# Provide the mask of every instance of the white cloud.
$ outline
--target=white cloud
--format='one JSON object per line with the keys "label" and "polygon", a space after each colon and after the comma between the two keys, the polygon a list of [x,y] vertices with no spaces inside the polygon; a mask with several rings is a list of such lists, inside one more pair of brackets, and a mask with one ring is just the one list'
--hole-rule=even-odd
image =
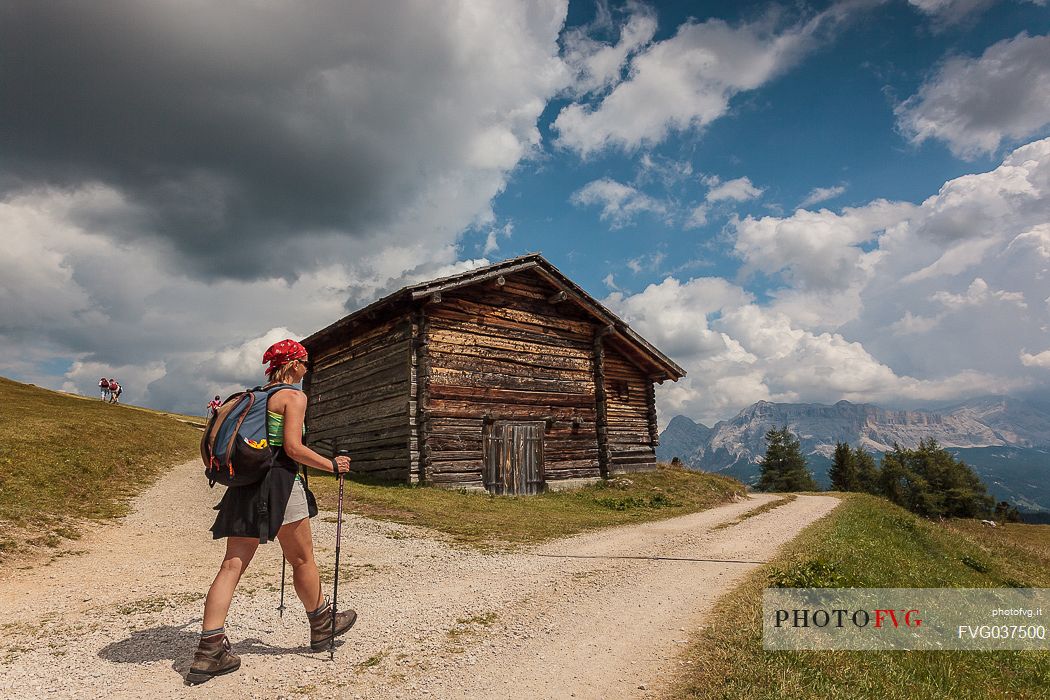
{"label": "white cloud", "polygon": [[970,285],[964,294],[955,294],[945,291],[940,291],[932,295],[932,299],[940,303],[951,310],[957,310],[967,307],[983,306],[994,301],[1014,304],[1021,308],[1026,308],[1027,305],[1024,300],[1024,294],[1019,292],[1009,292],[1002,290],[991,290],[986,282],[978,276]]}
{"label": "white cloud", "polygon": [[949,57],[932,77],[923,84],[917,93],[903,102],[895,109],[900,129],[911,142],[919,144],[931,138],[945,141],[955,156],[967,158],[994,152],[1003,141],[1025,138],[1036,134],[1050,122],[1050,36],[1031,36],[1023,32],[1016,37],[998,42],[987,48],[980,58]]}
{"label": "white cloud", "polygon": [[1046,274],[1046,212],[1050,211],[1050,138],[1017,148],[994,170],[953,179],[920,204],[879,200],[839,212],[798,210],[789,216],[735,219],[730,223],[745,273],[763,272],[773,284],[761,301],[727,281],[710,277],[685,280],[669,277],[637,294],[612,293],[605,302],[690,372],[681,382],[657,390],[664,415],[682,413],[707,422],[724,418],[757,399],[788,401],[872,401],[888,405],[917,404],[1047,386],[1045,373],[1034,371],[1050,365],[1050,351],[1031,354],[1023,349],[1050,347],[1050,303],[1029,303],[1050,298],[1050,274]]}
{"label": "white cloud", "polygon": [[513,231],[513,222],[507,222],[504,226],[497,228],[491,228],[486,235],[486,239],[483,250],[483,254],[487,256],[499,251],[499,237],[503,237],[507,239],[511,238]]}
{"label": "white cloud", "polygon": [[585,157],[607,148],[630,150],[662,141],[670,132],[704,127],[728,112],[730,99],[741,91],[754,90],[791,67],[818,42],[821,32],[841,22],[857,9],[876,3],[860,0],[836,4],[808,21],[778,31],[770,19],[733,26],[719,19],[711,19],[701,23],[689,21],[681,25],[673,37],[653,44],[636,55],[630,64],[629,77],[617,85],[594,106],[575,102],[560,112],[553,125],[559,145],[576,151]]}
{"label": "white cloud", "polygon": [[[908,0],[909,3],[934,20],[934,27],[938,30],[965,22],[976,17],[985,10],[1002,0]],[[1015,0],[1019,2],[1027,2],[1041,6],[1046,4],[1046,0]]]}
{"label": "white cloud", "polygon": [[1020,359],[1023,365],[1027,367],[1050,368],[1050,349],[1038,353],[1033,355],[1028,353],[1022,349],[1020,355]]}
{"label": "white cloud", "polygon": [[706,201],[711,202],[730,200],[740,202],[747,201],[758,197],[764,192],[763,188],[755,187],[747,176],[723,182],[717,177],[705,178],[704,182],[709,185],[710,189],[706,195]]}
{"label": "white cloud", "polygon": [[702,204],[693,208],[690,212],[684,225],[686,229],[700,228],[706,225],[708,220],[707,215],[710,207],[706,204]]}
{"label": "white cloud", "polygon": [[843,185],[838,185],[827,187],[819,187],[812,189],[799,205],[800,209],[835,198],[842,194],[847,188]]}
{"label": "white cloud", "polygon": [[865,253],[861,246],[875,239],[878,232],[902,222],[916,210],[913,205],[878,200],[863,207],[843,209],[840,215],[825,209],[816,212],[800,209],[788,218],[768,217],[733,220],[736,231],[735,253],[743,259],[747,270],[756,270],[769,274],[783,274],[791,286],[798,288],[842,290],[867,277],[872,259],[877,253]]}
{"label": "white cloud", "polygon": [[1040,224],[1016,236],[1009,244],[1008,249],[1012,249],[1016,246],[1019,248],[1029,248],[1035,251],[1041,257],[1050,261],[1050,223],[1045,224]]}
{"label": "white cloud", "polygon": [[726,350],[724,338],[708,328],[708,319],[750,301],[750,294],[724,279],[708,277],[695,278],[683,283],[673,277],[669,277],[659,284],[651,284],[643,291],[628,297],[617,291],[604,300],[607,304],[645,337],[663,350],[678,356],[703,356],[721,353]]}
{"label": "white cloud", "polygon": [[905,311],[904,316],[889,327],[892,333],[897,336],[926,333],[931,330],[939,324],[941,320],[941,316],[928,317],[913,315],[911,311]]}
{"label": "white cloud", "polygon": [[[563,59],[575,76],[570,91],[579,95],[601,90],[619,81],[627,59],[651,41],[657,29],[657,20],[655,12],[652,8],[641,3],[628,3],[626,7],[629,14],[620,31],[619,40],[613,45],[593,39],[589,34],[595,27],[586,26],[569,30],[563,37]],[[609,18],[598,23],[604,25],[611,22]]]}
{"label": "white cloud", "polygon": [[692,176],[693,170],[692,164],[687,160],[676,160],[644,152],[639,159],[639,171],[636,177],[636,183],[645,183],[657,179],[667,187],[679,184],[687,180]]}
{"label": "white cloud", "polygon": [[589,183],[571,195],[571,202],[578,206],[601,206],[600,219],[609,222],[612,228],[620,228],[631,223],[638,214],[646,212],[662,217],[666,215],[668,211],[665,204],[630,186],[606,177]]}
{"label": "white cloud", "polygon": [[908,0],[909,4],[915,7],[925,14],[934,18],[938,24],[948,26],[957,24],[989,7],[1000,0]]}
{"label": "white cloud", "polygon": [[965,371],[946,377],[924,379],[901,374],[874,357],[860,342],[850,341],[838,333],[816,333],[797,327],[787,315],[757,305],[745,291],[719,278],[698,278],[683,282],[671,277],[635,295],[611,294],[604,302],[690,372],[679,382],[657,388],[661,409],[665,414],[683,413],[710,424],[757,400],[832,402],[843,398],[855,401],[929,401],[1016,388],[1019,384],[979,371]]}
{"label": "white cloud", "polygon": [[651,272],[657,270],[666,258],[666,254],[662,251],[658,251],[653,253],[636,257],[628,260],[626,264],[631,271],[636,274],[646,271]]}

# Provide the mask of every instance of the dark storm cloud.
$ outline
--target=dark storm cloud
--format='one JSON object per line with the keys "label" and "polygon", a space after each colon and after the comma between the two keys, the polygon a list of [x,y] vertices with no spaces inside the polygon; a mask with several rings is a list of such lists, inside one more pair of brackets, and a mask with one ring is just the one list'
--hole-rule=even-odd
{"label": "dark storm cloud", "polygon": [[[567,12],[566,0],[523,0],[484,4],[466,0],[391,0],[384,2],[233,0],[216,3],[193,0],[0,2],[0,235],[6,247],[0,266],[0,372],[22,377],[50,376],[47,385],[92,392],[99,376],[117,372],[128,388],[128,401],[191,411],[220,385],[257,378],[263,349],[277,338],[305,336],[395,287],[458,265],[456,243],[463,230],[492,222],[491,200],[504,189],[509,172],[540,143],[537,119],[568,78],[556,42]],[[55,357],[70,365],[56,376]]]}
{"label": "dark storm cloud", "polygon": [[441,33],[440,12],[423,3],[401,10],[433,15],[424,21],[407,22],[383,3],[263,3],[115,2],[0,2],[0,195],[43,185],[71,187],[98,181],[120,190],[134,206],[134,218],[107,219],[96,212],[82,212],[81,225],[126,237],[153,235],[168,239],[198,276],[247,276],[295,270],[261,269],[265,255],[244,266],[244,249],[275,245],[292,257],[285,265],[308,267],[315,262],[287,242],[290,236],[333,234],[360,238],[381,230],[435,177],[462,159],[469,133],[452,129],[435,138],[435,119],[452,121],[461,104],[445,92],[443,77],[457,69],[454,43]]}

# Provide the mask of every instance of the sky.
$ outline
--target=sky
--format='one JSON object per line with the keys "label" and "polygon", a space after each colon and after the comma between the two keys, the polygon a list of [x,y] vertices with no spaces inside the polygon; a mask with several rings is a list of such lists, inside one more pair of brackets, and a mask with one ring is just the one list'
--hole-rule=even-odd
{"label": "sky", "polygon": [[678,413],[712,425],[758,400],[831,403],[843,399],[892,407],[931,406],[991,394],[1038,396],[1050,389],[1050,9],[1045,0],[840,0],[833,2],[658,2],[403,0],[380,3],[178,0],[32,3],[0,0],[0,349],[0,376],[92,395],[101,376],[121,379],[128,403],[199,414],[209,398],[260,381],[262,350],[283,337],[301,338],[403,285],[439,277],[529,252],[540,253],[688,371],[686,378],[656,387],[661,426]]}

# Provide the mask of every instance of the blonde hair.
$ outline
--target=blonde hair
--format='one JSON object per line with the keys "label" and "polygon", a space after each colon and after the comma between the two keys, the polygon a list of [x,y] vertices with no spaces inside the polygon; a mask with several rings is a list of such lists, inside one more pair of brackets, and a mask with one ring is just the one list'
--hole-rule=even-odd
{"label": "blonde hair", "polygon": [[269,377],[269,381],[272,383],[294,383],[295,380],[293,376],[294,371],[292,365],[298,360],[291,360],[274,371]]}

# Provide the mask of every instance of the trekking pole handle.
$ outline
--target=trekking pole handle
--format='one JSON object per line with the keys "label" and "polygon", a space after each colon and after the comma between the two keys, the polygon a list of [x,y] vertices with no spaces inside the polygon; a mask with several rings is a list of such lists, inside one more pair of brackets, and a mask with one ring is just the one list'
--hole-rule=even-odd
{"label": "trekking pole handle", "polygon": [[[333,470],[338,478],[342,479],[345,475],[345,473],[339,471],[334,456],[332,461],[333,465]],[[338,449],[334,452],[336,457],[344,456],[349,457],[349,451],[344,449]]]}

